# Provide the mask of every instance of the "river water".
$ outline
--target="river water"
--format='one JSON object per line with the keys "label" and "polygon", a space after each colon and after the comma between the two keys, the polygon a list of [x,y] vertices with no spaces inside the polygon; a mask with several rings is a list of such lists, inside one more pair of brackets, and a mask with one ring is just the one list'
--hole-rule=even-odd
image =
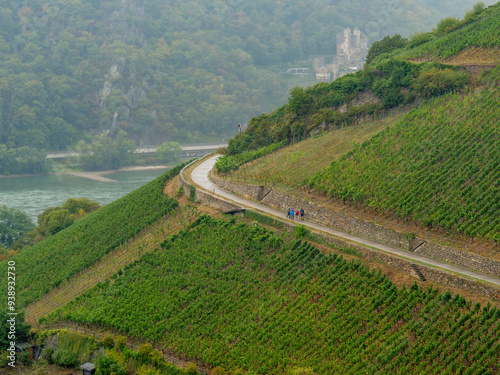
{"label": "river water", "polygon": [[36,225],[36,217],[49,207],[60,206],[69,198],[76,198],[85,197],[98,202],[101,206],[109,203],[125,195],[164,173],[168,169],[148,169],[148,170],[117,172],[103,176],[109,179],[116,180],[116,182],[102,182],[80,177],[61,175],[52,175],[0,178],[0,205],[4,205],[22,210],[30,216]]}

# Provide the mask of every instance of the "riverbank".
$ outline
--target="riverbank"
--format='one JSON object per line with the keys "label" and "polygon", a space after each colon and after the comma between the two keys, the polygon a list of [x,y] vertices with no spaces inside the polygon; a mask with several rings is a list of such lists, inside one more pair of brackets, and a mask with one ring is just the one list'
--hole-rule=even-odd
{"label": "riverbank", "polygon": [[111,174],[119,172],[142,171],[160,169],[171,169],[176,165],[162,165],[160,166],[133,166],[125,167],[117,169],[102,171],[88,172],[73,171],[53,172],[49,172],[34,174],[22,174],[4,175],[0,175],[0,179],[7,178],[32,177],[54,175],[62,175],[85,178],[97,181],[106,182],[113,182],[117,181],[103,177],[104,175]]}

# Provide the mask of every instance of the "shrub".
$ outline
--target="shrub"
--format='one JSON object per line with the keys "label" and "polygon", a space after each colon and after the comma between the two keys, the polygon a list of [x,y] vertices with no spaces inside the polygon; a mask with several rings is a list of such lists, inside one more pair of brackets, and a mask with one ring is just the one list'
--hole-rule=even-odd
{"label": "shrub", "polygon": [[471,75],[465,72],[449,69],[439,69],[434,67],[422,73],[414,80],[412,87],[414,90],[422,94],[426,97],[429,97],[444,94],[444,93],[462,89],[470,81]]}
{"label": "shrub", "polygon": [[148,343],[144,343],[146,344],[141,345],[138,351],[141,357],[144,359],[148,358],[148,357],[153,351],[154,350],[152,344]]}
{"label": "shrub", "polygon": [[226,375],[226,371],[221,367],[219,366],[213,369],[211,374],[214,375]]}
{"label": "shrub", "polygon": [[105,347],[109,349],[114,347],[115,344],[114,341],[113,337],[110,335],[106,335],[102,342]]}
{"label": "shrub", "polygon": [[58,349],[53,353],[52,358],[55,364],[59,365],[60,366],[70,367],[74,367],[79,364],[79,362],[77,354],[72,352],[68,350],[60,350]]}
{"label": "shrub", "polygon": [[438,24],[434,30],[435,35],[437,36],[441,36],[446,34],[452,31],[457,28],[460,24],[460,20],[455,17],[448,17],[446,18],[441,20]]}
{"label": "shrub", "polygon": [[190,199],[193,203],[196,199],[196,188],[192,185],[191,184],[189,188],[190,190]]}
{"label": "shrub", "polygon": [[123,349],[125,347],[127,338],[124,336],[116,336],[115,339],[115,347],[118,349]]}
{"label": "shrub", "polygon": [[419,33],[413,34],[410,38],[408,45],[408,48],[413,48],[421,45],[434,39],[434,35],[432,33],[426,32],[428,33]]}
{"label": "shrub", "polygon": [[189,363],[186,368],[185,370],[186,374],[198,374],[197,369],[197,368],[196,364],[192,363]]}
{"label": "shrub", "polygon": [[298,238],[303,238],[309,235],[310,235],[310,230],[309,230],[302,225],[298,225],[300,226],[295,226],[294,231],[294,235]]}
{"label": "shrub", "polygon": [[17,355],[17,362],[19,362],[26,366],[30,365],[33,361],[32,361],[30,353],[27,351],[23,351]]}

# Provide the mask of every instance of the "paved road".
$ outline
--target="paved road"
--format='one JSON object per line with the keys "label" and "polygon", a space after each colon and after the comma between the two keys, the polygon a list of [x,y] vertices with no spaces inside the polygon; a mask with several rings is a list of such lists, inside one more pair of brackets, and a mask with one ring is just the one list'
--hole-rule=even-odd
{"label": "paved road", "polygon": [[[484,281],[500,287],[500,278],[498,278],[474,271],[468,269],[414,253],[389,245],[377,242],[313,222],[306,220],[300,223],[308,227],[314,229],[367,246],[404,258],[409,259],[415,262],[439,268],[466,276]],[[285,218],[286,213],[274,209],[268,206],[249,200],[228,192],[220,188],[208,179],[208,175],[214,164],[218,156],[215,156],[208,159],[195,168],[191,173],[191,177],[195,184],[207,190],[213,194],[237,204],[243,208],[252,208],[281,218],[285,221],[289,221]],[[294,223],[290,219],[289,223]]]}
{"label": "paved road", "polygon": [[[205,145],[185,146],[181,146],[182,151],[188,152],[203,151],[214,151],[220,148],[228,146],[225,144],[217,144],[215,145]],[[52,152],[47,154],[46,158],[51,159],[64,158],[72,156],[79,156],[79,153],[72,151],[66,151],[62,152]],[[138,148],[134,153],[152,153],[156,152],[156,148]]]}

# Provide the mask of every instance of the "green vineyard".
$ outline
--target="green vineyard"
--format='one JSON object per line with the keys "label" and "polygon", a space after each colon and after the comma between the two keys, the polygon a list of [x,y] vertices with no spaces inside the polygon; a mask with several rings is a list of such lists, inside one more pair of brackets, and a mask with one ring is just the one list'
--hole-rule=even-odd
{"label": "green vineyard", "polygon": [[[139,232],[176,208],[178,204],[176,200],[170,198],[163,194],[164,183],[178,174],[182,166],[178,166],[143,187],[79,220],[69,227],[11,258],[0,264],[0,271],[7,275],[7,267],[8,261],[15,262],[17,277],[17,304],[23,306],[29,304],[59,285],[65,280],[88,267],[112,250],[123,244]],[[5,296],[7,285],[1,285],[0,289]]]}
{"label": "green vineyard", "polygon": [[306,184],[331,197],[337,197],[353,204],[363,204],[383,214],[392,214],[419,222],[429,227],[441,227],[466,236],[489,238],[498,241],[500,237],[500,184],[500,108],[499,104],[500,87],[463,94],[449,95],[414,110],[393,126],[383,131],[354,149],[339,160],[332,162],[331,166],[306,180]]}
{"label": "green vineyard", "polygon": [[372,271],[358,261],[347,261],[335,255],[324,255],[308,243],[281,236],[255,224],[251,226],[244,223],[218,221],[205,216],[185,230],[167,239],[155,253],[150,253],[116,274],[113,280],[99,285],[50,316],[48,322],[61,320],[111,327],[125,334],[153,342],[187,358],[209,366],[220,366],[228,370],[240,369],[246,373],[283,374],[295,368],[309,368],[317,374],[405,374],[416,373],[439,374],[492,374],[498,371],[500,343],[500,311],[489,305],[483,307],[450,292],[440,294],[433,288],[423,290],[415,284],[408,288],[399,289],[381,273]]}
{"label": "green vineyard", "polygon": [[398,54],[399,58],[409,59],[434,57],[447,59],[470,47],[475,47],[492,48],[500,46],[500,3],[491,6],[478,15],[472,22],[466,24],[458,29],[439,38]]}

